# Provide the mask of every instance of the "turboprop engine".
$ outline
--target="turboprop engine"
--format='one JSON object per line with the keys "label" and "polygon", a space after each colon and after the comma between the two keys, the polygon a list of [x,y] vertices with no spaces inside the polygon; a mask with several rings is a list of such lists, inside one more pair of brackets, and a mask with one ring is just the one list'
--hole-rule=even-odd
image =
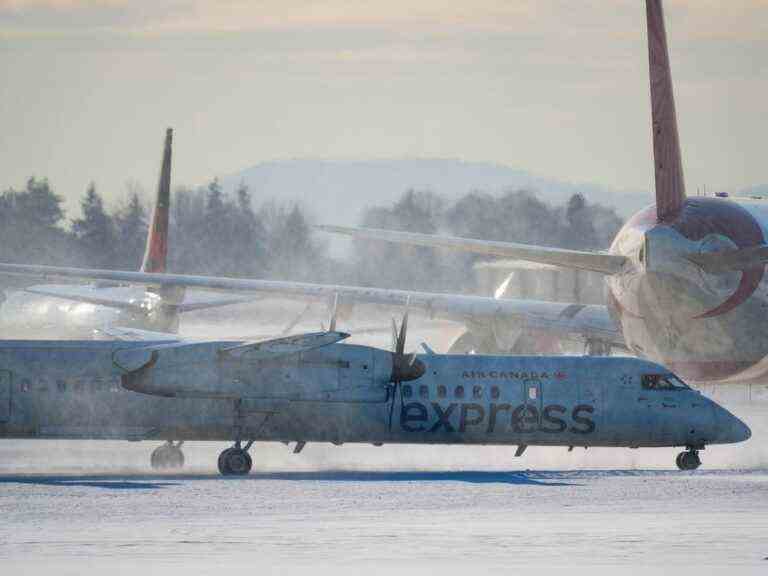
{"label": "turboprop engine", "polygon": [[397,353],[364,346],[337,344],[350,335],[339,332],[323,332],[306,334],[262,342],[222,342],[174,343],[119,350],[114,353],[113,362],[126,372],[122,377],[122,387],[136,392],[165,397],[228,398],[335,402],[385,402],[392,382],[418,378],[423,372],[423,365],[418,361],[404,363]]}

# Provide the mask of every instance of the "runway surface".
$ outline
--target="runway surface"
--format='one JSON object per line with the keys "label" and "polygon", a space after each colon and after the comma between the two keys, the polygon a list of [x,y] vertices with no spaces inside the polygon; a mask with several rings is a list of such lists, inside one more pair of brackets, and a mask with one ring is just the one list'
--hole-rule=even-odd
{"label": "runway surface", "polygon": [[[0,477],[0,552],[5,574],[61,574],[205,574],[230,569],[259,573],[359,574],[362,569],[371,573],[425,573],[464,574],[534,565],[545,573],[578,573],[587,566],[606,571],[620,565],[623,573],[650,568],[662,573],[701,574],[722,566],[735,573],[766,573],[768,565],[768,470],[701,470],[691,473],[660,469],[565,469],[529,471],[505,449],[373,448],[308,448],[298,457],[281,445],[262,445],[255,452],[259,471],[243,479],[221,479],[207,460],[225,445],[213,443],[188,448],[191,470],[184,474],[147,474],[144,459],[151,444],[28,441],[11,446],[2,442]],[[123,448],[108,465],[96,461],[110,453],[110,445]],[[23,470],[8,461],[28,453]],[[548,455],[568,465],[568,453],[560,451]],[[321,465],[333,451],[344,456],[328,459],[329,469]],[[577,455],[571,465],[583,466],[585,455]],[[408,469],[396,469],[397,454]],[[593,458],[609,460],[611,450]]]}

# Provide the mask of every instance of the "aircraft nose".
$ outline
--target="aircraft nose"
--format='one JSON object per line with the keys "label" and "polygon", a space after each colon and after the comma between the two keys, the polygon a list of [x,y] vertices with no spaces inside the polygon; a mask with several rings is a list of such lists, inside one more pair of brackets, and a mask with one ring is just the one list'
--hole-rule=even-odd
{"label": "aircraft nose", "polygon": [[733,416],[733,421],[731,425],[731,438],[730,442],[736,443],[741,442],[748,440],[751,436],[751,430],[744,422],[737,418]]}
{"label": "aircraft nose", "polygon": [[717,405],[718,443],[737,443],[745,441],[751,437],[751,430],[745,423],[725,409]]}

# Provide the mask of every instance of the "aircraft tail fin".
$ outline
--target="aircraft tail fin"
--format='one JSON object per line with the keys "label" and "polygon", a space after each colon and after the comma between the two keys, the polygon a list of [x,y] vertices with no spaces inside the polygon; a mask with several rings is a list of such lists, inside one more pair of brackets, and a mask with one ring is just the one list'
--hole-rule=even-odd
{"label": "aircraft tail fin", "polygon": [[155,204],[147,238],[146,248],[140,271],[150,273],[161,273],[166,271],[168,244],[171,167],[172,145],[173,130],[169,127],[166,132],[163,157]]}
{"label": "aircraft tail fin", "polygon": [[662,0],[646,0],[648,47],[654,157],[655,183],[657,215],[660,221],[669,221],[679,214],[686,196],[670,65],[666,31],[665,26]]}

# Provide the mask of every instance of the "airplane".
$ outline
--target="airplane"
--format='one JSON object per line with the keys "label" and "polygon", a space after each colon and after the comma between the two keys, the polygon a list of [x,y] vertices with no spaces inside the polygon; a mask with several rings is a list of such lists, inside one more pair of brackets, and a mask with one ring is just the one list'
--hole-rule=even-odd
{"label": "airplane", "polygon": [[360,237],[461,250],[601,273],[607,278],[608,305],[588,305],[453,294],[251,279],[128,272],[0,263],[0,272],[93,279],[181,288],[191,287],[324,301],[340,300],[348,308],[359,302],[401,306],[406,303],[429,316],[461,322],[467,329],[450,351],[476,351],[494,353],[520,352],[519,343],[531,332],[584,341],[590,354],[605,354],[616,347],[667,366],[687,380],[695,383],[736,382],[753,386],[756,379],[768,373],[768,339],[761,330],[768,320],[768,280],[764,279],[768,253],[768,205],[758,199],[686,197],[663,11],[661,0],[646,0],[656,202],[633,216],[617,234],[608,252],[592,252],[530,245],[334,226],[325,229]]}
{"label": "airplane", "polygon": [[[521,456],[529,446],[686,447],[675,459],[680,470],[694,470],[701,464],[699,453],[706,445],[742,442],[750,437],[751,430],[735,416],[657,364],[632,357],[607,357],[440,355],[425,347],[425,354],[405,354],[407,311],[398,330],[393,320],[394,351],[341,342],[350,335],[332,329],[264,341],[184,341],[167,334],[143,333],[146,339],[63,341],[0,341],[0,438],[167,440],[150,457],[153,468],[171,469],[183,466],[182,443],[197,440],[235,440],[218,458],[218,469],[223,476],[246,475],[252,468],[251,446],[257,441],[295,442],[295,454],[309,442],[395,444],[517,445],[516,456]],[[136,336],[129,329],[122,336]]]}
{"label": "airplane", "polygon": [[[185,294],[184,288],[170,289],[161,287],[121,286],[105,283],[89,285],[63,285],[41,284],[8,293],[0,306],[0,325],[5,333],[25,337],[43,334],[49,337],[87,337],[105,326],[133,327],[173,333],[179,328],[179,315],[190,311],[242,302],[243,298],[225,298],[203,294]],[[173,130],[168,127],[165,137],[162,164],[155,203],[140,271],[148,273],[165,273],[167,264],[172,145]]]}

